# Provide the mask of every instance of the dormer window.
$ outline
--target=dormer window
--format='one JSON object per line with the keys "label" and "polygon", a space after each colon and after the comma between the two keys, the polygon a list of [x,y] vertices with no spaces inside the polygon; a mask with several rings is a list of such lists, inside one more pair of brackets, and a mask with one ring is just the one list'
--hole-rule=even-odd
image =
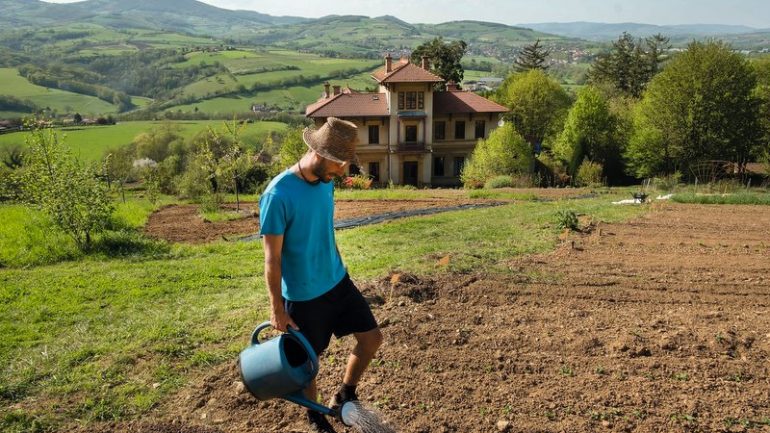
{"label": "dormer window", "polygon": [[398,92],[398,110],[420,110],[424,109],[424,92],[419,92],[414,91],[410,92]]}

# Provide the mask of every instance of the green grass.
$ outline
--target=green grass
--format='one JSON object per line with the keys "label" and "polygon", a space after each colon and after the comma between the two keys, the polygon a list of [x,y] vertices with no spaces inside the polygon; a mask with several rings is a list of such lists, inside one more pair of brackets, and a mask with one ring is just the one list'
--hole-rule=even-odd
{"label": "green grass", "polygon": [[85,116],[90,115],[116,113],[118,107],[94,97],[66,91],[39,86],[31,83],[25,78],[20,76],[15,68],[0,68],[0,94],[11,95],[23,100],[28,99],[41,108],[49,107],[60,113],[71,113],[78,112]]}
{"label": "green grass", "polygon": [[[131,143],[138,134],[157,128],[168,122],[154,121],[137,121],[135,122],[120,122],[116,125],[63,128],[59,130],[65,137],[65,143],[71,147],[75,155],[87,161],[99,161],[109,150]],[[242,133],[245,144],[252,146],[263,140],[270,131],[278,131],[286,128],[285,123],[275,122],[256,122],[246,126]],[[187,140],[209,127],[216,128],[221,128],[223,121],[219,120],[211,121],[182,121],[170,122],[178,127],[182,136]],[[0,150],[5,146],[24,145],[28,133],[0,134]]]}
{"label": "green grass", "polygon": [[720,204],[743,205],[770,205],[770,195],[766,192],[740,192],[731,194],[706,194],[686,193],[674,194],[671,199],[676,202],[681,203],[710,204],[711,205]]}
{"label": "green grass", "polygon": [[[54,263],[81,258],[85,255],[77,248],[73,239],[56,227],[52,220],[42,213],[24,205],[0,205],[0,221],[4,221],[0,228],[0,267],[28,267]],[[95,238],[95,248],[94,255],[128,255],[143,254],[149,251],[163,251],[162,247],[138,235],[137,230],[144,226],[150,214],[162,204],[167,203],[168,198],[153,206],[146,200],[132,198],[129,193],[127,203],[116,202],[110,231]]]}
{"label": "green grass", "polygon": [[[187,382],[190,376],[210,370],[212,364],[231,361],[244,345],[253,325],[267,317],[267,302],[262,274],[263,251],[260,242],[218,242],[200,246],[173,246],[161,252],[114,257],[101,255],[29,269],[0,269],[0,401],[0,426],[7,430],[22,429],[37,419],[56,427],[71,420],[105,420],[131,418],[145,413]],[[604,221],[616,221],[639,215],[641,208],[612,206],[606,197],[562,203],[526,203],[407,219],[338,232],[338,245],[355,279],[372,279],[395,269],[429,275],[447,271],[435,264],[437,256],[450,255],[450,271],[467,272],[476,271],[511,272],[505,263],[513,255],[550,250],[556,243],[558,231],[553,223],[557,210],[565,206]],[[147,209],[134,203],[124,211],[131,226],[139,225]],[[17,402],[23,402],[23,412],[12,412],[8,407]]]}

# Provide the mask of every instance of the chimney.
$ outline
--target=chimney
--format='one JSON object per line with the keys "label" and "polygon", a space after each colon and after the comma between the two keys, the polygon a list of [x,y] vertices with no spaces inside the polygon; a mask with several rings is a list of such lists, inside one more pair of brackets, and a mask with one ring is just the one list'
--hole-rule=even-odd
{"label": "chimney", "polygon": [[341,85],[334,85],[333,88],[334,95],[336,95],[340,94]]}
{"label": "chimney", "polygon": [[452,91],[459,91],[459,87],[458,84],[451,80],[446,83],[446,90],[451,92]]}
{"label": "chimney", "polygon": [[392,70],[392,58],[390,54],[391,53],[387,53],[385,59],[385,71],[386,73],[390,73]]}
{"label": "chimney", "polygon": [[329,98],[330,94],[330,84],[327,80],[327,82],[324,82],[324,99],[325,99]]}
{"label": "chimney", "polygon": [[430,66],[428,56],[424,56],[424,54],[421,58],[422,61],[421,64],[422,69],[429,70]]}

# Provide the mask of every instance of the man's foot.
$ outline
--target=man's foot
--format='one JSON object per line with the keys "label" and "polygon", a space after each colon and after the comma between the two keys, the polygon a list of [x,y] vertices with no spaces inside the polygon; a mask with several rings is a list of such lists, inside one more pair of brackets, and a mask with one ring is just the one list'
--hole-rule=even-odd
{"label": "man's foot", "polygon": [[356,386],[351,386],[343,385],[341,389],[335,394],[329,404],[332,409],[338,412],[343,404],[349,401],[357,401],[358,399],[356,392]]}
{"label": "man's foot", "polygon": [[307,418],[309,425],[310,429],[309,431],[313,433],[337,433],[336,431],[322,413],[315,411],[307,411]]}

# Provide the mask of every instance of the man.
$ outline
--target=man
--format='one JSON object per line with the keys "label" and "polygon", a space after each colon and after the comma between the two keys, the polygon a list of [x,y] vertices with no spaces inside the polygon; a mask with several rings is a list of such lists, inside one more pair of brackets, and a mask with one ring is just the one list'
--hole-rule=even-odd
{"label": "man", "polygon": [[[343,175],[347,164],[356,161],[355,150],[357,128],[353,123],[330,117],[318,130],[304,129],[303,138],[309,149],[299,162],[273,179],[260,199],[260,222],[265,254],[265,276],[271,304],[271,324],[284,333],[288,325],[302,332],[319,356],[328,346],[332,334],[339,338],[352,333],[357,342],[349,357],[341,387],[333,397],[332,406],[339,406],[346,401],[357,400],[356,387],[363,373],[382,342],[382,334],[367,303],[348,275],[336,245],[333,224],[334,207],[332,179]],[[309,409],[306,415],[312,431],[326,433],[335,431],[325,416]],[[309,399],[317,402],[317,389],[315,379],[304,392]]]}

